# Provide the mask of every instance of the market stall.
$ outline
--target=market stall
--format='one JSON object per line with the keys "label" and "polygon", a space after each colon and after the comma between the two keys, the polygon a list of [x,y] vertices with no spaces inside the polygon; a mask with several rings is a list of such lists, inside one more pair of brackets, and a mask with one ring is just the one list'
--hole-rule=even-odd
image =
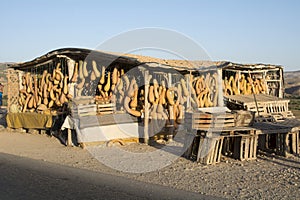
{"label": "market stall", "polygon": [[[250,104],[258,110],[256,99],[265,98],[283,98],[283,70],[281,66],[259,64],[245,65],[227,62],[168,60],[129,54],[121,54],[74,48],[57,49],[29,62],[15,64],[8,71],[8,102],[9,112],[7,116],[8,126],[12,128],[29,128],[44,129],[53,128],[55,124],[60,124],[59,130],[69,129],[69,140],[71,132],[76,133],[78,142],[84,146],[91,143],[117,141],[142,141],[146,143],[160,139],[167,140],[173,139],[179,130],[187,129],[186,145],[192,144],[187,155],[192,155],[192,149],[206,144],[215,151],[204,158],[200,156],[204,153],[199,150],[197,160],[207,164],[219,163],[221,153],[235,151],[231,154],[236,158],[247,160],[255,159],[258,136],[261,130],[252,127],[254,119],[254,108],[248,109]],[[267,113],[276,110],[281,113],[286,107],[288,102],[280,101],[284,104],[275,107],[265,106]],[[240,102],[239,98],[252,96],[255,102]],[[261,100],[260,105],[265,101]]]}

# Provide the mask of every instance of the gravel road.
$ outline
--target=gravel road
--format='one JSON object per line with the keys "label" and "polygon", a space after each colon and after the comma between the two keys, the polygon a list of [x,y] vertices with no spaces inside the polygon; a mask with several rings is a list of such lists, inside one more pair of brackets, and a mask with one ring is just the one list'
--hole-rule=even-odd
{"label": "gravel road", "polygon": [[137,200],[156,199],[215,199],[215,197],[211,197],[195,193],[183,191],[134,180],[122,177],[109,175],[98,172],[94,172],[37,160],[26,158],[22,158],[7,154],[0,153],[0,195],[2,200],[11,199],[69,199],[133,199]]}
{"label": "gravel road", "polygon": [[[89,152],[78,147],[64,147],[56,138],[45,135],[14,132],[7,132],[6,129],[0,129],[0,152],[14,155],[73,167],[127,178],[143,182],[155,184],[211,196],[232,199],[300,199],[300,157],[291,156],[287,158],[273,155],[269,155],[259,152],[257,160],[243,162],[222,156],[222,162],[212,166],[206,166],[181,157],[169,165],[161,169],[146,173],[124,173],[108,167],[103,164],[94,158]],[[154,147],[141,144],[128,144],[120,148],[127,151],[136,152],[155,151]]]}

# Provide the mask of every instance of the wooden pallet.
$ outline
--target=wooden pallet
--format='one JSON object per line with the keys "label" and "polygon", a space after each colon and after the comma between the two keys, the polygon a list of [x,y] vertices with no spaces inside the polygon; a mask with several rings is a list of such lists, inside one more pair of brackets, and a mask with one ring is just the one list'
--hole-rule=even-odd
{"label": "wooden pallet", "polygon": [[186,124],[191,126],[193,130],[194,129],[199,129],[197,130],[212,128],[235,127],[235,114],[227,113],[216,113],[212,114],[199,112],[194,112],[196,113],[186,113],[185,118],[185,122]]}
{"label": "wooden pallet", "polygon": [[257,153],[258,135],[249,135],[239,134],[241,135],[229,136],[225,136],[224,139],[223,145],[223,149],[222,153],[227,156],[232,157],[236,159],[238,159],[242,161],[247,160],[252,160],[257,158]]}
{"label": "wooden pallet", "polygon": [[208,138],[210,137],[203,137],[205,138],[200,137],[198,152],[197,157],[197,162],[208,165],[213,164],[219,163],[221,158],[221,154],[222,150],[224,136],[220,136],[218,137],[214,137]]}
{"label": "wooden pallet", "polygon": [[238,108],[243,109],[254,112],[256,116],[272,117],[275,121],[280,121],[286,118],[294,118],[293,112],[289,111],[289,100],[263,94],[259,94],[254,96],[252,95],[238,95],[226,96],[225,98],[227,102],[227,106],[232,109],[233,108]]}
{"label": "wooden pallet", "polygon": [[259,139],[258,146],[260,150],[270,153],[274,153],[278,155],[285,156],[292,154],[299,155],[300,153],[300,148],[299,150],[300,142],[300,134],[297,130],[296,132],[283,133],[263,134],[259,136]]}
{"label": "wooden pallet", "polygon": [[223,136],[209,137],[205,137],[198,135],[193,134],[188,132],[185,136],[184,150],[185,148],[186,150],[183,156],[189,159],[196,160],[196,161],[206,165],[215,164],[216,164],[220,162],[223,144]]}
{"label": "wooden pallet", "polygon": [[235,139],[233,157],[242,161],[247,160],[251,160],[256,159],[257,152],[257,148],[258,136],[256,135],[242,135],[244,136],[235,137]]}

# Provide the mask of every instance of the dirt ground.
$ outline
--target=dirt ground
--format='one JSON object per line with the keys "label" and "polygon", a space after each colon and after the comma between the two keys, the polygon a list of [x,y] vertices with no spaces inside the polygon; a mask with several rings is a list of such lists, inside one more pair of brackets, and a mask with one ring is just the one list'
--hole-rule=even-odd
{"label": "dirt ground", "polygon": [[[61,144],[59,140],[54,137],[50,137],[45,134],[32,134],[15,131],[9,133],[4,127],[0,131],[0,152],[51,162],[74,167],[116,175],[138,180],[185,190],[232,199],[300,199],[300,158],[294,156],[286,158],[273,155],[267,155],[260,153],[257,160],[243,162],[229,158],[223,157],[221,163],[211,166],[206,166],[181,157],[176,160],[170,165],[156,171],[145,173],[126,173],[114,170],[104,165],[97,160],[86,150],[76,147],[67,147]],[[151,151],[153,147],[141,144],[127,144],[121,148],[130,151]],[[3,117],[1,122],[4,123]]]}

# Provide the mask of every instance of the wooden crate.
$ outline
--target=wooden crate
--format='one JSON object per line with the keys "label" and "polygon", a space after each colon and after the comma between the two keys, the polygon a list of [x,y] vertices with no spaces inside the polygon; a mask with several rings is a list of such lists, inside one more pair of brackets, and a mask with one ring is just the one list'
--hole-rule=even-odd
{"label": "wooden crate", "polygon": [[257,146],[258,136],[256,135],[244,135],[242,136],[236,137],[235,136],[233,157],[242,161],[247,160],[251,160],[256,159],[257,151]]}
{"label": "wooden crate", "polygon": [[224,155],[238,159],[242,161],[247,160],[251,160],[256,159],[257,154],[258,136],[259,135],[246,135],[242,134],[244,135],[226,136],[224,138],[223,146],[223,150],[222,152]]}
{"label": "wooden crate", "polygon": [[287,133],[282,133],[264,134],[260,135],[259,138],[258,146],[260,150],[270,153],[274,153],[278,155],[285,156],[289,154],[299,155],[300,153],[299,147],[300,145],[300,140],[299,136],[300,136],[299,132],[291,132]]}
{"label": "wooden crate", "polygon": [[230,127],[234,127],[235,125],[235,114],[229,113],[216,113],[212,114],[199,112],[194,112],[196,113],[186,113],[185,118],[185,124],[192,127],[192,129],[202,130],[200,129],[205,130],[211,128],[217,128]]}
{"label": "wooden crate", "polygon": [[231,109],[242,109],[254,112],[257,117],[260,116],[266,117],[266,120],[271,119],[275,121],[280,121],[286,118],[294,118],[294,116],[292,112],[288,109],[289,100],[263,94],[259,94],[254,96],[252,95],[236,95],[228,96],[225,98],[227,103],[227,106]]}
{"label": "wooden crate", "polygon": [[196,132],[192,133],[187,133],[185,136],[184,149],[187,149],[186,150],[183,156],[189,159],[196,160],[196,161],[206,165],[215,164],[219,163],[221,158],[222,149],[223,143],[223,136],[208,137],[204,137],[199,135],[195,135]]}
{"label": "wooden crate", "polygon": [[198,151],[197,158],[197,162],[199,162],[206,165],[219,163],[221,158],[221,154],[222,150],[224,136],[218,136],[216,137],[198,137],[200,138]]}
{"label": "wooden crate", "polygon": [[113,103],[96,103],[97,107],[97,113],[98,115],[113,114],[115,110],[115,104]]}
{"label": "wooden crate", "polygon": [[85,116],[96,115],[97,113],[97,108],[96,104],[82,104],[76,105],[74,104],[72,108],[72,113],[73,117],[77,117],[75,116],[81,117]]}
{"label": "wooden crate", "polygon": [[97,107],[95,103],[95,100],[93,96],[81,96],[73,99],[72,108],[71,110],[72,112],[73,117],[79,117],[95,115],[97,114]]}

